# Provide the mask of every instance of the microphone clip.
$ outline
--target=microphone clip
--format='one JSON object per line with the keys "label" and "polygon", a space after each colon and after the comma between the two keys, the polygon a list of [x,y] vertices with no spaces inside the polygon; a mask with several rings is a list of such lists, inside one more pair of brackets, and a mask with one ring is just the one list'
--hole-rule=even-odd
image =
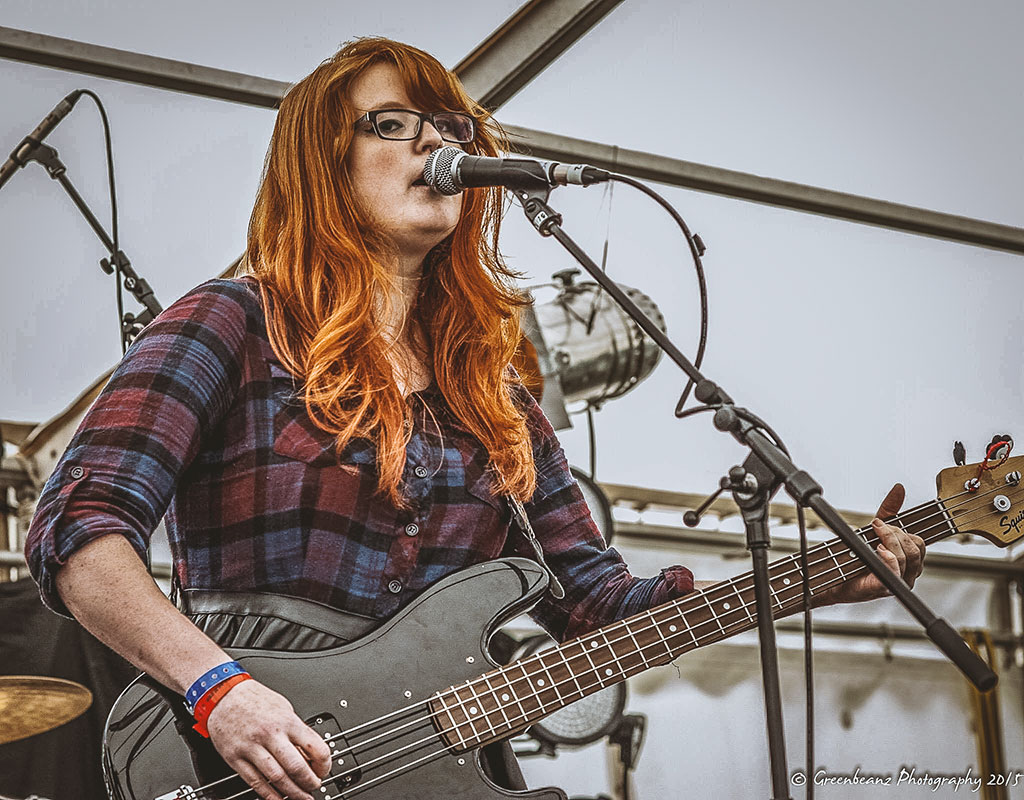
{"label": "microphone clip", "polygon": [[551,208],[547,203],[551,190],[551,186],[543,187],[537,187],[513,190],[515,195],[521,202],[524,212],[531,223],[542,236],[548,237],[552,235],[554,226],[560,226],[562,222],[562,216]]}

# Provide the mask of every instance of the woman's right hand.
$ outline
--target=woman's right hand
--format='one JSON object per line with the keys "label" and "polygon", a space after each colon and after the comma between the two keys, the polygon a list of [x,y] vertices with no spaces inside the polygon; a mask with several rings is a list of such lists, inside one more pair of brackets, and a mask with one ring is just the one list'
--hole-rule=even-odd
{"label": "woman's right hand", "polygon": [[321,779],[329,773],[331,754],[328,745],[296,715],[290,702],[283,696],[255,680],[246,680],[235,685],[215,706],[207,721],[211,741],[229,766],[264,800],[314,800],[312,795],[321,785]]}

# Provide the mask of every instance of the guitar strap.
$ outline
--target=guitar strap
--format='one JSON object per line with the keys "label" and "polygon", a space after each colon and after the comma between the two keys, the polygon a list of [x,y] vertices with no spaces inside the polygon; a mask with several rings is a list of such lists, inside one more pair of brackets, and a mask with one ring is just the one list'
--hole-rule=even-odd
{"label": "guitar strap", "polygon": [[537,562],[546,572],[549,578],[549,590],[556,599],[564,599],[565,591],[557,577],[548,565],[545,559],[542,547],[533,529],[523,504],[516,497],[509,495],[507,499],[511,509],[513,518],[521,531],[531,546]]}

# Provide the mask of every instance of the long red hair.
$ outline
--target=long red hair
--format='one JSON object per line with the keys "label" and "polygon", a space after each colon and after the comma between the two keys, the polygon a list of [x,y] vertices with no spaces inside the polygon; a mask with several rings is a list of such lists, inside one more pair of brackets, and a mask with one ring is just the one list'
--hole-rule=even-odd
{"label": "long red hair", "polygon": [[[280,107],[248,233],[247,260],[261,286],[271,346],[284,366],[303,381],[305,403],[313,423],[336,436],[338,453],[354,436],[372,440],[376,446],[380,490],[399,506],[405,505],[401,486],[408,439],[408,406],[393,378],[379,302],[394,279],[391,242],[356,204],[344,162],[357,116],[347,93],[352,80],[372,64],[387,63],[396,66],[410,99],[421,109],[461,111],[477,119],[477,138],[463,147],[472,154],[497,155],[507,142],[487,111],[470,99],[455,76],[429,54],[410,46],[378,37],[353,40],[288,91]],[[426,258],[414,309],[430,344],[434,376],[454,416],[487,448],[496,491],[527,501],[536,487],[530,437],[522,410],[515,399],[509,366],[521,336],[517,311],[525,303],[497,249],[502,199],[500,188],[467,191],[456,230]]]}

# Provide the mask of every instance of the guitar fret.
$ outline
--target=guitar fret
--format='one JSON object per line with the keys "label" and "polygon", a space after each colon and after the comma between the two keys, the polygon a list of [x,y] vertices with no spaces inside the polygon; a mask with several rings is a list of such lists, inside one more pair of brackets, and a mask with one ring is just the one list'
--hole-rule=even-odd
{"label": "guitar fret", "polygon": [[554,691],[557,700],[560,705],[564,705],[564,700],[558,688],[558,681],[552,676],[548,667],[544,660],[543,654],[538,654],[537,660],[547,677],[547,679],[550,689]]}
{"label": "guitar fret", "polygon": [[[794,584],[793,579],[786,573],[796,572],[801,581],[808,579],[802,573],[797,556],[791,556],[778,563],[777,571],[780,573],[779,578],[783,588],[778,591],[781,592],[791,589],[796,589],[801,592],[800,584]],[[752,617],[752,621],[756,623],[756,617]]]}
{"label": "guitar fret", "polygon": [[725,635],[725,630],[720,621],[717,614],[716,615],[712,605],[709,597],[705,595],[704,600],[711,615],[711,619],[716,623],[721,633]]}
{"label": "guitar fret", "polygon": [[489,674],[485,674],[483,678],[488,689],[494,696],[496,704],[496,708],[501,714],[504,720],[504,724],[511,731],[514,727],[505,712],[504,707],[504,703],[509,702],[512,696],[507,693],[499,696],[498,691],[492,686]]}
{"label": "guitar fret", "polygon": [[540,694],[536,689],[534,680],[532,674],[527,671],[525,666],[526,662],[520,661],[518,664],[520,670],[523,674],[529,692],[528,696],[536,701],[536,710],[540,711],[542,715],[546,713],[545,704]]}
{"label": "guitar fret", "polygon": [[[452,730],[458,738],[461,746],[465,747],[467,743],[461,732],[460,724],[457,723],[447,702],[442,695],[439,695],[442,705],[452,724]],[[449,687],[457,702],[461,703],[458,698],[458,694],[453,685]]]}
{"label": "guitar fret", "polygon": [[[694,648],[698,648],[700,645],[695,631],[697,623],[692,623],[687,617],[692,611],[683,611],[681,607],[677,607],[674,611],[673,617],[670,617],[670,620],[674,618],[676,622],[670,622],[668,626],[668,631],[671,638],[675,638],[679,633],[679,626],[682,625],[684,629],[682,633],[688,633],[693,643]],[[678,646],[682,649],[682,642]],[[697,595],[693,595],[689,597],[697,597]]]}
{"label": "guitar fret", "polygon": [[651,613],[651,617],[654,629],[657,633],[666,652],[664,656],[670,660],[673,654],[673,650],[662,630],[662,623],[656,619],[656,612],[652,611]]}
{"label": "guitar fret", "polygon": [[[603,686],[603,681],[599,669],[593,660],[590,655],[590,649],[597,646],[596,639],[590,642],[592,648],[588,648],[587,644],[581,642],[582,645],[583,653],[590,665],[593,673],[596,678],[599,685]],[[589,635],[587,638],[590,639]]]}
{"label": "guitar fret", "polygon": [[737,587],[731,584],[725,584],[720,589],[729,593],[715,601],[720,609],[717,618],[727,618],[724,627],[719,621],[719,626],[723,629],[723,633],[738,625],[742,628],[744,615],[750,620],[750,612],[745,606],[745,600]]}
{"label": "guitar fret", "polygon": [[556,651],[561,657],[564,666],[568,674],[572,679],[576,686],[576,689],[580,696],[578,699],[582,699],[586,694],[578,679],[576,672],[573,668],[566,655],[562,652],[564,648],[558,648]]}
{"label": "guitar fret", "polygon": [[[591,692],[594,681],[586,680],[589,675],[593,675],[598,685],[600,685],[600,679],[597,673],[596,666],[590,657],[585,643],[581,640],[577,640],[572,644],[580,650],[573,658],[573,663],[578,664],[578,668],[573,668],[574,679],[580,688],[581,696]],[[583,678],[585,682],[581,683],[579,678]]]}
{"label": "guitar fret", "polygon": [[832,554],[832,559],[838,572],[841,579],[845,580],[847,576],[846,575],[839,560],[839,554]]}
{"label": "guitar fret", "polygon": [[[756,618],[752,612],[751,607],[747,600],[738,587],[734,587],[734,593],[737,603],[737,612],[742,611],[748,622],[752,623],[756,622]],[[778,594],[772,586],[769,578],[770,591],[772,595],[777,597]]]}
{"label": "guitar fret", "polygon": [[[771,601],[773,602],[778,610],[783,610],[785,607],[785,603],[781,597],[779,592],[776,591],[771,581],[769,573],[769,592]],[[751,592],[751,603],[756,604],[756,589],[751,578],[750,594]],[[752,617],[752,621],[756,621],[756,619]]]}
{"label": "guitar fret", "polygon": [[[944,502],[940,500],[936,500],[934,504],[939,510],[948,531],[943,532],[936,536],[936,540],[940,539],[957,531],[957,527],[953,520],[951,515],[947,509]],[[924,530],[920,535],[928,542],[929,536],[924,535],[929,532]]]}
{"label": "guitar fret", "polygon": [[614,649],[609,642],[607,634],[605,630],[596,630],[592,635],[600,634],[604,642],[604,647],[603,651],[609,654],[610,658],[607,664],[615,666],[605,666],[603,672],[604,676],[610,679],[615,677],[615,670],[619,667],[618,656]]}
{"label": "guitar fret", "polygon": [[[476,729],[476,720],[483,719],[490,730],[492,736],[496,734],[495,729],[490,719],[490,716],[481,698],[477,693],[473,685],[473,680],[465,684],[477,705],[470,707],[471,717],[471,727],[473,731],[474,738],[482,741],[483,737]],[[474,710],[478,708],[478,713]]]}
{"label": "guitar fret", "polygon": [[630,626],[625,624],[625,628],[634,646],[636,655],[638,654],[643,663],[646,669],[650,664],[644,654],[644,649],[636,638]]}
{"label": "guitar fret", "polygon": [[512,667],[518,666],[520,662],[516,662],[504,671],[506,673],[505,678],[517,709],[517,714],[512,718],[515,720],[514,725],[518,726],[523,719],[529,719],[529,714],[523,702],[523,695],[514,685],[516,681],[512,680],[507,671]]}

